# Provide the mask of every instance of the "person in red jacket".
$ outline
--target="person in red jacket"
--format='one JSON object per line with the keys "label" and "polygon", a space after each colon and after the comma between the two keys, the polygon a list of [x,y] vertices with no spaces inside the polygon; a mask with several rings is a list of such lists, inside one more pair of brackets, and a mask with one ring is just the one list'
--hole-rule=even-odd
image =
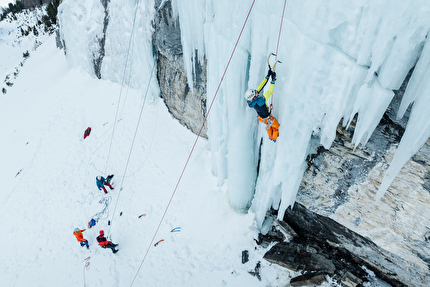
{"label": "person in red jacket", "polygon": [[114,244],[106,239],[104,236],[104,231],[102,230],[100,230],[100,234],[97,238],[97,240],[99,244],[102,248],[111,248],[112,252],[115,253],[119,251],[114,248],[118,245],[116,244]]}
{"label": "person in red jacket", "polygon": [[86,246],[88,250],[89,248],[88,240],[84,239],[83,236],[83,232],[87,229],[81,230],[79,228],[75,228],[74,232],[73,233],[75,236],[78,242],[80,242],[80,243],[82,247],[85,246]]}

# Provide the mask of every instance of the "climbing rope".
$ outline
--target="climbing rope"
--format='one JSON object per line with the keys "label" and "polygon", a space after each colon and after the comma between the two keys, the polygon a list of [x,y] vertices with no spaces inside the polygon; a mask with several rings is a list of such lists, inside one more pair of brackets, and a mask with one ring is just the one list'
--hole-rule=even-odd
{"label": "climbing rope", "polygon": [[126,178],[127,178],[132,176],[138,172],[144,165],[149,157],[151,153],[154,140],[156,131],[157,131],[158,114],[159,110],[159,101],[157,101],[156,108],[155,107],[156,112],[155,119],[155,123],[151,126],[153,126],[153,131],[150,137],[151,140],[150,141],[149,147],[145,158],[141,161],[140,162],[140,166],[134,171],[130,173],[126,176],[123,177]]}
{"label": "climbing rope", "polygon": [[81,262],[85,262],[86,260],[86,262],[83,268],[83,273],[84,283],[84,287],[86,286],[85,270],[89,270],[90,265],[90,261],[89,261],[91,257],[90,256],[88,257]]}
{"label": "climbing rope", "polygon": [[[121,85],[114,122],[113,123],[113,127],[109,149],[106,163],[105,172],[103,173],[107,174],[108,167],[111,153],[112,144],[114,136],[118,115],[119,108],[125,79],[129,57],[130,51],[132,44],[133,36],[135,28],[136,18],[140,0],[137,0],[136,7],[134,15],[131,33],[126,58],[123,75],[122,78]],[[95,218],[96,222],[101,219],[107,218],[109,216],[109,212],[108,207],[111,201],[111,197],[107,196],[102,198],[99,202],[100,204],[104,204],[104,207],[102,211],[94,215],[93,218]],[[84,281],[84,287],[86,286],[85,277],[85,270],[88,270],[90,265],[90,257],[88,257],[82,262],[86,261],[83,271]],[[118,196],[117,202],[118,204],[119,194]],[[128,86],[130,83],[129,79]],[[104,142],[102,146],[106,143]],[[96,151],[100,148],[99,147]],[[131,70],[130,73],[131,76]],[[152,78],[152,72],[151,75]],[[140,122],[140,116],[139,119]],[[133,141],[134,144],[134,138]],[[127,163],[128,166],[128,160]]]}
{"label": "climbing rope", "polygon": [[161,225],[165,217],[183,176],[186,169],[190,160],[205,124],[209,115],[220,88],[228,69],[239,42],[242,36],[245,27],[254,6],[256,0],[253,0],[250,8],[243,25],[234,47],[227,64],[218,86],[216,90],[201,127],[197,135],[192,148],[189,154],[178,180],[169,200],[169,201],[161,218],[154,234],[149,244],[145,254],[137,271],[131,283],[130,287],[133,285],[142,266],[157,235]]}
{"label": "climbing rope", "polygon": [[[275,62],[274,67],[274,69],[277,62],[278,62],[277,58],[278,56],[279,46],[281,34],[283,23],[284,16],[287,0],[284,1],[282,16],[281,17],[281,21],[279,30],[277,43],[276,50],[275,55],[274,53],[275,58]],[[273,93],[271,98],[271,102],[270,106],[272,110],[273,104],[274,93]],[[270,58],[270,55],[269,56]]]}
{"label": "climbing rope", "polygon": [[111,224],[109,225],[108,236],[109,236],[111,228],[113,224],[113,220],[115,216],[115,212],[118,204],[122,189],[123,189],[123,184],[128,166],[129,162],[132,152],[138,130],[140,124],[143,111],[147,97],[147,96],[149,89],[150,84],[153,76],[156,65],[156,63],[154,63],[154,65],[151,71],[151,73],[147,86],[142,106],[141,108],[139,117],[137,123],[134,135],[130,149],[129,154],[124,171],[122,179],[120,186],[120,188],[116,202],[114,210],[112,215]]}
{"label": "climbing rope", "polygon": [[110,196],[104,196],[99,200],[99,204],[104,205],[103,209],[102,210],[91,217],[93,219],[97,222],[100,220],[108,218],[109,214],[108,206],[109,206],[112,199]]}
{"label": "climbing rope", "polygon": [[281,34],[283,23],[284,16],[286,4],[287,2],[287,0],[285,0],[284,3],[282,15],[281,20],[279,32],[278,37],[277,46],[275,56],[275,62],[276,64],[278,53],[280,40]]}
{"label": "climbing rope", "polygon": [[120,91],[118,99],[117,107],[116,111],[115,118],[113,125],[113,129],[108,153],[105,171],[105,174],[107,174],[107,171],[109,163],[112,145],[113,140],[115,131],[118,114],[120,104],[121,100],[122,92],[123,87],[127,68],[129,57],[130,50],[132,45],[132,41],[135,27],[137,12],[139,6],[140,0],[138,0],[135,11],[133,20],[132,29],[129,42],[126,58],[123,75],[122,78]]}

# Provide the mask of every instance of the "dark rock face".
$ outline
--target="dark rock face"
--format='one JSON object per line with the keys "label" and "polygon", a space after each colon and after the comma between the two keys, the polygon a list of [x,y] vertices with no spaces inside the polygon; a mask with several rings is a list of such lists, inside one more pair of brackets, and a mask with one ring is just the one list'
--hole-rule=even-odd
{"label": "dark rock face", "polygon": [[312,278],[316,282],[322,278],[321,274],[329,275],[340,283],[350,286],[355,286],[360,283],[368,281],[368,273],[366,269],[372,271],[379,278],[394,286],[429,286],[430,280],[426,270],[379,247],[370,240],[358,234],[329,218],[310,211],[297,202],[293,209],[288,209],[285,214],[283,224],[288,224],[296,234],[291,241],[278,243],[265,254],[264,258],[270,262],[275,263],[295,271],[303,271],[307,276],[291,280],[295,284],[291,286],[302,286]]}
{"label": "dark rock face", "polygon": [[317,272],[313,273],[309,273],[302,275],[296,277],[290,280],[290,285],[293,286],[302,286],[311,285],[313,286],[321,284],[325,281],[325,276],[323,272]]}
{"label": "dark rock face", "polygon": [[165,1],[159,0],[155,0],[156,15],[153,24],[155,31],[152,37],[152,41],[154,46],[157,51],[166,56],[169,60],[174,62],[177,61],[177,56],[182,56],[181,32],[180,29],[179,19],[174,18],[171,4],[171,0]]}
{"label": "dark rock face", "polygon": [[319,148],[316,154],[309,156],[307,169],[302,180],[296,200],[314,212],[329,217],[371,240],[381,247],[392,252],[401,257],[427,269],[427,274],[430,279],[430,245],[428,240],[429,228],[428,219],[430,215],[430,140],[425,144],[404,166],[382,199],[376,203],[374,199],[383,177],[384,173],[391,161],[406,127],[409,116],[409,109],[401,120],[395,118],[406,84],[407,78],[400,91],[395,91],[395,96],[386,112],[365,147],[360,146],[355,149],[351,144],[351,139],[354,132],[354,125],[346,129],[339,125],[335,141],[329,149]]}
{"label": "dark rock face", "polygon": [[97,77],[97,78],[101,79],[102,78],[101,71],[101,67],[103,59],[105,55],[105,51],[106,33],[109,22],[109,16],[108,5],[110,1],[111,0],[101,0],[102,6],[103,4],[104,11],[103,32],[100,38],[97,38],[98,44],[99,44],[99,48],[97,52],[93,53],[93,60],[94,72]]}
{"label": "dark rock face", "polygon": [[[171,4],[170,0],[164,2],[160,0],[155,0],[155,6],[157,11],[153,25],[155,30],[153,37],[153,45],[158,55],[157,70],[157,77],[161,92],[161,96],[164,100],[171,114],[192,131],[197,134],[199,133],[206,115],[206,59],[203,63],[199,63],[196,50],[195,54],[193,70],[193,87],[189,86],[184,64],[181,40],[180,24],[178,19],[173,16]],[[207,139],[207,125],[205,124],[200,134]]]}

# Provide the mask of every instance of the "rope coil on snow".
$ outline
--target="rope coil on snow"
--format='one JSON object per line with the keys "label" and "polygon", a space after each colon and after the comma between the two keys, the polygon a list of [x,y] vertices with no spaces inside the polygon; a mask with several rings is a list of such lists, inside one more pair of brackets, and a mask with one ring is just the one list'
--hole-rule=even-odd
{"label": "rope coil on snow", "polygon": [[88,257],[81,262],[87,261],[86,262],[83,268],[83,273],[84,283],[84,287],[86,286],[85,271],[85,270],[89,270],[90,265],[90,261],[89,261],[91,257],[90,256]]}

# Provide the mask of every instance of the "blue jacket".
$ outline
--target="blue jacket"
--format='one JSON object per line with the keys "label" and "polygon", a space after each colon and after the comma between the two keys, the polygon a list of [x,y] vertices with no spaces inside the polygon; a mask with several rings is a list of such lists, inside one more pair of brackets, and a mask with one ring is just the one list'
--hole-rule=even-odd
{"label": "blue jacket", "polygon": [[270,87],[268,91],[263,95],[260,94],[260,91],[263,89],[267,82],[269,78],[266,76],[257,88],[257,92],[259,93],[256,99],[255,98],[252,102],[248,103],[249,107],[254,108],[259,116],[264,119],[265,118],[269,117],[271,113],[270,107],[267,105],[267,101],[273,93],[275,83],[273,82],[270,83]]}
{"label": "blue jacket", "polygon": [[101,190],[104,185],[106,181],[107,180],[103,177],[101,177],[101,180],[98,180],[96,176],[96,183],[99,190]]}

